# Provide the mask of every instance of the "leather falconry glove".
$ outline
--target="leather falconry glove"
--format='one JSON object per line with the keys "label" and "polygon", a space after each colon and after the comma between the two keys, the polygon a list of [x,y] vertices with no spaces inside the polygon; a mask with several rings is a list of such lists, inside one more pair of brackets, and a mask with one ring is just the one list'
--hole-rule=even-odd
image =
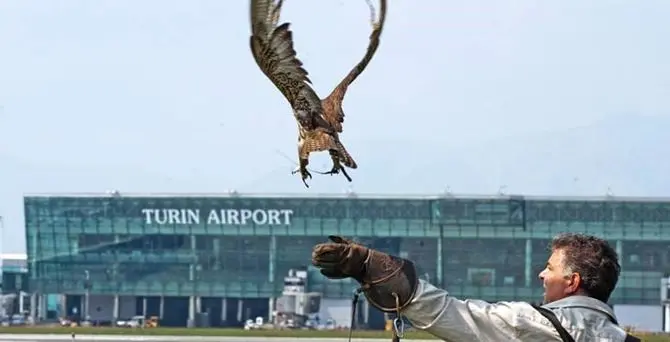
{"label": "leather falconry glove", "polygon": [[353,278],[362,285],[362,290],[369,303],[381,311],[398,313],[409,304],[414,296],[418,286],[418,280],[415,267],[411,261],[368,248],[362,245],[338,236],[329,236],[330,242],[318,244],[313,248],[312,259],[312,264],[321,269],[322,274],[331,279]]}

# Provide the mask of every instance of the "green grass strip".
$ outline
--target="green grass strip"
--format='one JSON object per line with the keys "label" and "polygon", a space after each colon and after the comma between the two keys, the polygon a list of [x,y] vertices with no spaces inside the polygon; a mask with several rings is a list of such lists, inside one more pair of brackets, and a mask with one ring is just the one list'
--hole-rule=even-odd
{"label": "green grass strip", "polygon": [[[69,334],[73,332],[77,334],[94,335],[135,335],[158,336],[221,336],[242,337],[246,336],[255,337],[286,337],[327,338],[339,338],[348,336],[348,331],[343,330],[335,331],[301,330],[254,330],[232,329],[210,328],[170,328],[164,327],[139,329],[135,328],[88,327],[0,327],[0,334]],[[392,332],[380,331],[354,331],[353,336],[360,338],[386,338],[390,339]],[[405,334],[406,338],[421,339],[436,339],[426,332],[412,331]]]}
{"label": "green grass strip", "polygon": [[[99,327],[0,327],[0,334],[68,334],[72,333],[90,335],[134,335],[157,336],[205,336],[242,337],[246,336],[255,337],[334,338],[344,338],[348,336],[348,332],[343,330],[335,331],[300,330],[253,330],[210,328],[170,328],[164,327],[143,329]],[[384,331],[355,331],[353,336],[359,338],[371,338],[390,339],[392,332]],[[670,342],[670,334],[655,334],[633,333],[644,341],[651,342]],[[410,331],[405,334],[406,339],[437,339],[428,333],[419,331]]]}

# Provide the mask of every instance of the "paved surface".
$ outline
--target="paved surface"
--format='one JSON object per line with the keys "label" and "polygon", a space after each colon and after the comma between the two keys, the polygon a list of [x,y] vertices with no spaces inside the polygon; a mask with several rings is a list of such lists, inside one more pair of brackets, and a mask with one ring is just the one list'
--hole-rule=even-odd
{"label": "paved surface", "polygon": [[[110,342],[138,341],[151,342],[296,342],[296,340],[302,342],[336,342],[347,341],[347,338],[291,338],[277,337],[273,338],[253,337],[221,337],[187,336],[138,336],[98,335],[77,335],[74,340],[70,335],[38,335],[4,334],[0,334],[0,342],[103,342],[101,341]],[[391,338],[385,339],[361,339],[353,338],[351,342],[389,342]],[[435,342],[435,340],[411,340],[414,342]]]}

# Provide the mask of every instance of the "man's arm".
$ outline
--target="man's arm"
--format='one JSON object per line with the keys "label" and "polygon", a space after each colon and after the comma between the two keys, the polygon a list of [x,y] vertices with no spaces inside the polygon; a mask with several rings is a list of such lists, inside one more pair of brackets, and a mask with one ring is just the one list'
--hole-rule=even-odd
{"label": "man's arm", "polygon": [[561,341],[560,337],[548,319],[543,316],[528,303],[516,302],[502,302],[491,304],[478,300],[459,300],[448,295],[447,291],[435,287],[428,283],[418,279],[415,266],[412,261],[374,250],[338,236],[329,236],[330,242],[318,244],[314,247],[312,255],[312,264],[320,268],[323,275],[332,279],[352,278],[361,284],[361,288],[369,304],[384,312],[392,313],[398,310],[417,328],[424,330],[446,341],[510,342],[515,341]]}
{"label": "man's arm", "polygon": [[462,300],[449,296],[447,291],[436,287],[421,279],[415,296],[402,313],[412,324],[415,328],[427,331],[437,337],[449,341],[561,341],[560,337],[549,321],[533,308],[530,304],[523,302],[506,302],[490,303],[480,300]]}

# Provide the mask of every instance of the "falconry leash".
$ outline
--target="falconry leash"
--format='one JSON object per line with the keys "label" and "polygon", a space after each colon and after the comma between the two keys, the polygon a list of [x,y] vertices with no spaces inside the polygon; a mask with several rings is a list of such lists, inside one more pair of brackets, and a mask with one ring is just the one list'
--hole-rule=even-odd
{"label": "falconry leash", "polygon": [[[393,321],[392,328],[392,342],[400,342],[400,338],[404,338],[404,323],[400,310],[400,297],[395,293],[391,293],[395,297],[396,303],[396,316]],[[349,330],[348,341],[351,342],[354,328],[354,324],[356,319],[357,306],[360,295],[369,285],[365,285],[355,290],[352,301],[352,305],[350,325]]]}

